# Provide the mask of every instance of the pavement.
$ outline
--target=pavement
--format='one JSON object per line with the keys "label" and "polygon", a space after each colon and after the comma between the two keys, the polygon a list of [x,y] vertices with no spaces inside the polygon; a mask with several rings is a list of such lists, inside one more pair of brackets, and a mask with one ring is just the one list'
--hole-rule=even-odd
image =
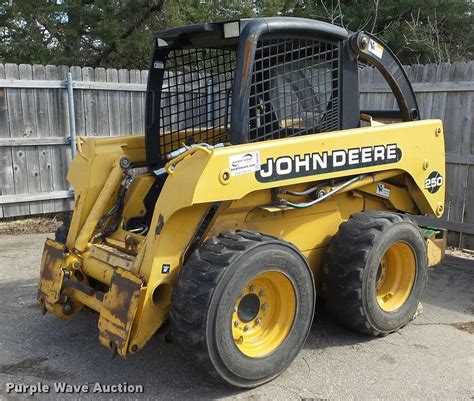
{"label": "pavement", "polygon": [[[365,399],[474,399],[474,257],[466,254],[462,257],[449,255],[442,264],[430,270],[428,283],[423,300],[423,313],[399,332],[382,338],[368,338],[340,327],[329,317],[319,310],[310,335],[301,353],[285,373],[272,382],[258,388],[246,391],[238,390],[210,381],[206,374],[186,359],[175,345],[166,343],[161,335],[156,335],[140,353],[126,359],[114,358],[98,341],[97,316],[86,311],[73,321],[63,321],[50,314],[43,316],[35,300],[41,251],[47,234],[29,234],[17,236],[0,234],[0,399],[14,400],[25,399],[91,399],[97,397],[109,399],[234,399],[238,400]],[[143,394],[91,394],[95,383],[116,384],[143,385]],[[50,392],[37,394],[33,397],[15,392],[6,393],[7,383],[13,383],[26,392],[28,385],[50,386]],[[54,383],[89,386],[89,392],[60,394],[54,392]]]}

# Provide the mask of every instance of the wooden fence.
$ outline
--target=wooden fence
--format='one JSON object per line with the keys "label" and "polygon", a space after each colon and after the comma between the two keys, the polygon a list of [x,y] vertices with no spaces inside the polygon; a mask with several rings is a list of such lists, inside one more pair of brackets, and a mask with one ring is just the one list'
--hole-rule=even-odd
{"label": "wooden fence", "polygon": [[[144,130],[144,102],[147,71],[55,66],[0,64],[0,218],[63,211],[71,208],[71,196],[65,176],[71,158],[68,101],[65,83],[67,73],[71,72],[74,83],[75,124],[78,135],[96,135],[100,136],[142,134]],[[466,62],[407,66],[407,72],[416,92],[422,118],[439,118],[444,121],[447,158],[447,187],[445,221],[436,223],[451,230],[449,241],[453,245],[474,249],[474,129],[473,125],[474,61]],[[396,108],[395,100],[380,74],[371,68],[361,69],[361,109]]]}

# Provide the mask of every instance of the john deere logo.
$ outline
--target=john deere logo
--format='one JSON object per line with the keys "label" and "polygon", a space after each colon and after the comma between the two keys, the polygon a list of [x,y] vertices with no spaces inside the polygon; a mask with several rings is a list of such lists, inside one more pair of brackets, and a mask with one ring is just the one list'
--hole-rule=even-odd
{"label": "john deere logo", "polygon": [[340,149],[332,151],[309,153],[302,155],[283,156],[276,158],[268,158],[264,164],[262,164],[260,170],[255,172],[256,179],[260,182],[266,182],[275,181],[298,177],[324,174],[332,172],[356,169],[371,166],[397,163],[402,157],[402,150],[395,144],[389,144],[347,149]]}

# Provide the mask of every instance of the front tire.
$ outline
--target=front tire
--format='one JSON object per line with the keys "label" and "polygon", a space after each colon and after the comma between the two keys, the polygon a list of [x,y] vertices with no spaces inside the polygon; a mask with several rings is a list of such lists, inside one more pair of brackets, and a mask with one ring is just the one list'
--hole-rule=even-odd
{"label": "front tire", "polygon": [[303,255],[291,244],[267,235],[244,231],[224,233],[207,241],[193,253],[183,268],[173,294],[173,301],[170,316],[173,338],[176,343],[214,376],[236,387],[251,388],[272,380],[286,369],[299,353],[310,331],[315,305],[315,289],[312,273]]}
{"label": "front tire", "polygon": [[350,219],[342,224],[333,239],[329,248],[328,257],[322,272],[322,289],[326,307],[338,321],[347,327],[369,335],[384,335],[398,330],[409,322],[417,310],[427,279],[427,254],[425,241],[418,227],[407,217],[395,213],[370,211],[352,215]]}

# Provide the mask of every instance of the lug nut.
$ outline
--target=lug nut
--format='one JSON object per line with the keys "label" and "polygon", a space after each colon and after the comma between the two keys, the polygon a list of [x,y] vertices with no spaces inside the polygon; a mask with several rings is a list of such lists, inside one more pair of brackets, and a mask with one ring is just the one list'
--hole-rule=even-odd
{"label": "lug nut", "polygon": [[264,291],[262,290],[260,290],[258,294],[261,298],[262,297],[264,296]]}
{"label": "lug nut", "polygon": [[242,344],[243,342],[243,336],[242,337],[241,335],[237,341],[238,344]]}
{"label": "lug nut", "polygon": [[267,307],[267,305],[268,304],[264,303],[261,305],[261,309],[264,311],[266,311]]}
{"label": "lug nut", "polygon": [[238,320],[235,320],[233,324],[234,324],[234,327],[238,327],[240,323]]}
{"label": "lug nut", "polygon": [[254,292],[256,288],[255,285],[251,285],[249,288],[250,293],[251,292]]}
{"label": "lug nut", "polygon": [[261,318],[257,318],[255,322],[255,325],[259,325],[261,323],[262,319]]}
{"label": "lug nut", "polygon": [[244,329],[244,332],[248,331],[250,328],[250,326],[249,325],[245,325],[243,331]]}

